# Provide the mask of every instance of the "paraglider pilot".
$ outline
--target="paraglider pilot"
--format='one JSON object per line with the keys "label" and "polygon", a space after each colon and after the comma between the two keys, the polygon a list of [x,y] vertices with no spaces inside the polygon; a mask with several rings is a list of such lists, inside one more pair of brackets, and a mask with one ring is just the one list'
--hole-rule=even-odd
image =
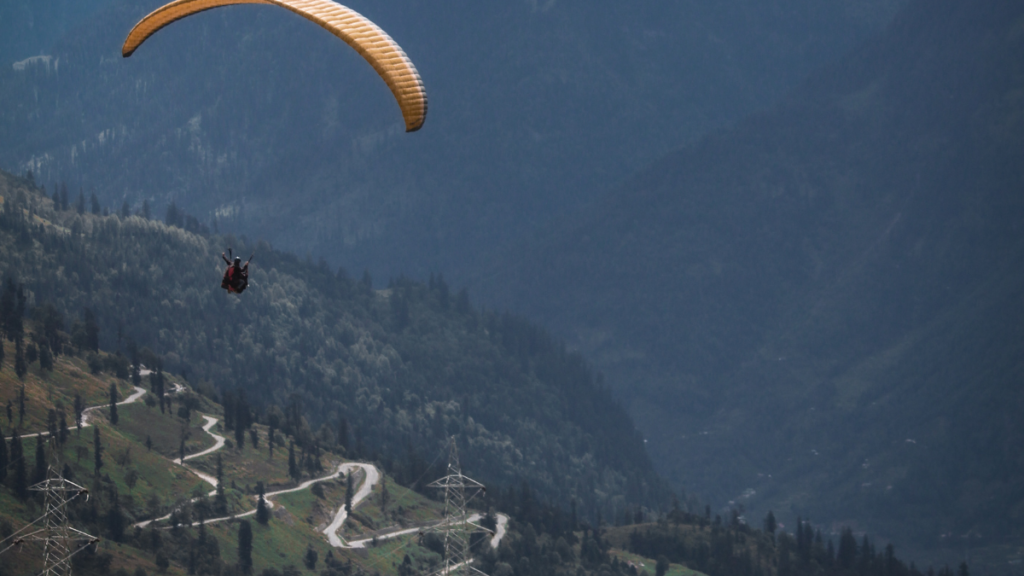
{"label": "paraglider pilot", "polygon": [[248,272],[249,260],[243,266],[240,257],[234,257],[233,262],[222,252],[222,258],[228,266],[222,279],[221,287],[231,293],[241,294],[248,287]]}

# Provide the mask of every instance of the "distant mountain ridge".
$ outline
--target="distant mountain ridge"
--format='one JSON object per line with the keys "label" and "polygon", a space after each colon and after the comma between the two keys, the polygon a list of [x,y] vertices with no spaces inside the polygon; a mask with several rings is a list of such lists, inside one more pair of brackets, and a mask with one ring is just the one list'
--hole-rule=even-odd
{"label": "distant mountain ridge", "polygon": [[[1024,439],[1021,351],[1024,347],[1023,200],[1024,140],[1024,4],[1006,1],[972,2],[911,2],[885,33],[836,65],[823,68],[782,104],[664,158],[584,214],[558,223],[524,254],[498,259],[492,280],[479,282],[477,292],[502,294],[498,301],[547,322],[606,371],[644,433],[655,462],[672,481],[716,502],[742,502],[756,519],[770,508],[792,520],[798,515],[832,526],[848,523],[930,551],[1005,545],[1024,524],[1024,463],[1017,448]],[[1009,548],[983,561],[1005,566]]]}
{"label": "distant mountain ridge", "polygon": [[382,277],[443,270],[453,281],[465,278],[487,263],[493,250],[529,235],[541,223],[582,203],[670,149],[771,103],[817,65],[836,59],[859,40],[879,30],[903,1],[735,0],[714,3],[522,2],[405,2],[400,7],[360,0],[345,3],[376,21],[400,43],[421,71],[430,97],[430,113],[422,132],[406,136],[388,91],[365,63],[329,34],[277,7],[237,6],[207,12],[160,31],[130,60],[122,60],[118,48],[132,25],[162,0],[109,0],[106,8],[53,43],[50,55],[61,60],[59,74],[40,68],[17,72],[0,59],[0,166],[20,174],[32,166],[42,184],[66,180],[73,188],[95,189],[105,204],[138,206],[147,198],[160,214],[169,200],[204,219],[217,215],[225,229],[266,238],[278,245]]}

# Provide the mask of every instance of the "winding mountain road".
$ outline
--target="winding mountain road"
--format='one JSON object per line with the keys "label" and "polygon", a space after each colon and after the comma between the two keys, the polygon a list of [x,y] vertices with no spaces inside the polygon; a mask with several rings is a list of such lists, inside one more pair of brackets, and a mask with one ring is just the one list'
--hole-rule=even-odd
{"label": "winding mountain road", "polygon": [[[359,470],[365,472],[365,477],[352,499],[352,508],[356,507],[369,496],[381,477],[378,469],[369,463],[348,462],[338,465],[332,474],[304,482],[294,487],[266,493],[265,498],[268,507],[273,508],[272,497],[308,489],[316,483],[332,480]],[[218,482],[216,478],[184,463],[215,452],[225,447],[226,438],[211,431],[219,420],[212,416],[201,414],[205,421],[202,429],[216,441],[210,448],[171,461],[191,472],[214,488],[207,496],[215,495]],[[372,538],[345,543],[337,534],[349,515],[343,503],[334,516],[332,521],[323,531],[332,547],[344,549],[360,549],[372,542]],[[503,514],[497,514],[497,528],[490,542],[491,548],[497,548],[506,531],[508,517]],[[378,541],[391,539],[422,531],[422,527],[399,530],[375,536]],[[205,524],[217,523],[255,515],[256,508],[242,513],[206,520]],[[133,393],[124,400],[116,403],[118,406],[135,403],[147,393],[145,389],[135,385]],[[109,407],[109,405],[98,405],[84,409],[82,415],[82,428],[91,426],[90,417],[93,412]],[[155,522],[167,521],[174,512],[161,517],[136,523],[133,527],[144,528]],[[467,522],[474,523],[483,518],[479,513],[468,517]],[[20,436],[24,438],[50,435],[47,431]],[[181,384],[174,384],[171,393],[180,393],[185,389]]]}
{"label": "winding mountain road", "polygon": [[[119,406],[133,403],[137,401],[145,395],[148,391],[135,385],[133,394],[132,394],[124,400],[116,403]],[[82,413],[82,428],[91,426],[89,420],[90,414],[94,411],[109,407],[109,403],[85,408]],[[22,439],[49,435],[49,430],[36,433],[21,435]],[[10,440],[11,437],[5,437],[4,440]]]}

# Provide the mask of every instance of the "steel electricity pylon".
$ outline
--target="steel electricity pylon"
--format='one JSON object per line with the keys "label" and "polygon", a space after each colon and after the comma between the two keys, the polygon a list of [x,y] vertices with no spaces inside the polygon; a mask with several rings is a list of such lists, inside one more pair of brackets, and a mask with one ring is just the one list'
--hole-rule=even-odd
{"label": "steel electricity pylon", "polygon": [[59,449],[56,438],[50,438],[51,450],[51,463],[48,467],[45,479],[28,489],[44,493],[44,513],[40,516],[17,531],[0,541],[0,555],[12,549],[19,548],[26,542],[41,542],[43,546],[43,570],[39,576],[70,576],[72,571],[71,558],[99,540],[94,537],[70,526],[67,513],[70,503],[81,496],[88,498],[88,490],[62,477],[60,473],[61,467]]}
{"label": "steel electricity pylon", "polygon": [[466,508],[467,503],[486,490],[484,485],[462,474],[459,461],[455,436],[450,439],[450,448],[447,475],[429,484],[428,487],[444,490],[445,498],[445,516],[443,522],[435,527],[433,531],[443,533],[445,557],[443,567],[435,574],[443,576],[470,575],[487,575],[471,566],[472,559],[469,548],[469,538],[472,528],[486,529],[471,523]]}
{"label": "steel electricity pylon", "polygon": [[44,523],[42,528],[22,537],[26,541],[41,541],[43,545],[43,555],[44,569],[40,576],[70,576],[72,571],[71,564],[72,556],[98,539],[69,525],[67,514],[67,509],[70,502],[80,496],[89,493],[86,489],[61,477],[52,464],[48,469],[46,479],[30,487],[30,490],[44,492]]}

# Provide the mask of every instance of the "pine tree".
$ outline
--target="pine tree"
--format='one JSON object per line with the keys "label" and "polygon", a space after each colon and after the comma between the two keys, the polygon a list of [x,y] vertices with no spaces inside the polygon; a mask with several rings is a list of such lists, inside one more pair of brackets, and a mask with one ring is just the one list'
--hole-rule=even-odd
{"label": "pine tree", "polygon": [[85,308],[83,314],[84,327],[86,335],[86,349],[94,352],[98,352],[99,342],[99,327],[97,319],[95,315],[90,308]]}
{"label": "pine tree", "polygon": [[116,542],[120,542],[124,539],[126,524],[126,518],[120,507],[119,497],[115,488],[111,498],[111,506],[106,515],[105,527],[110,538]]}
{"label": "pine tree", "polygon": [[64,446],[69,438],[70,434],[64,409],[62,407],[59,412],[59,424],[58,441],[60,446]]}
{"label": "pine tree", "polygon": [[257,482],[258,501],[256,515],[256,521],[262,525],[268,524],[270,517],[269,507],[267,505],[265,498],[265,487],[263,481]]}
{"label": "pine tree", "polygon": [[151,208],[147,199],[143,201],[143,205],[141,211],[141,216],[147,220],[151,220]]}
{"label": "pine tree", "polygon": [[338,434],[337,441],[339,446],[341,446],[347,453],[348,447],[348,424],[346,419],[342,418],[339,422],[338,427]]}
{"label": "pine tree", "polygon": [[24,456],[22,443],[17,430],[15,428],[10,441],[9,457],[13,467],[12,490],[19,499],[25,500],[29,497],[27,471]]}
{"label": "pine tree", "polygon": [[76,393],[74,399],[73,404],[76,426],[80,435],[83,424],[83,415],[85,408],[84,401],[80,395],[81,394]]}
{"label": "pine tree", "polygon": [[305,555],[304,553],[303,562],[307,569],[311,571],[315,570],[316,565],[318,560],[318,553],[309,545],[307,545],[307,549]]}
{"label": "pine tree", "polygon": [[223,471],[223,466],[221,454],[218,452],[216,462],[216,476],[217,484],[215,493],[214,506],[217,513],[222,515],[227,514],[227,502],[224,490]]}
{"label": "pine tree", "polygon": [[52,371],[54,367],[53,358],[50,348],[47,342],[43,341],[40,345],[39,352],[40,369]]}
{"label": "pine tree", "polygon": [[239,525],[238,546],[238,568],[243,574],[248,575],[252,573],[252,533],[251,524],[246,520],[242,520]]}
{"label": "pine tree", "polygon": [[60,207],[61,211],[67,211],[69,208],[69,201],[67,187],[65,182],[61,182],[60,189]]}
{"label": "pine tree", "polygon": [[288,452],[288,468],[290,477],[297,481],[301,474],[297,465],[296,462],[294,450],[294,442],[290,442]]}
{"label": "pine tree", "polygon": [[13,327],[16,304],[16,287],[13,278],[7,277],[4,283],[4,288],[2,294],[0,294],[0,320],[5,335],[8,340],[14,341],[14,331]]}
{"label": "pine tree", "polygon": [[77,200],[76,205],[76,210],[79,215],[85,214],[86,207],[84,193],[80,188],[80,193]]}
{"label": "pine tree", "polygon": [[245,439],[245,428],[240,424],[242,423],[236,421],[236,425],[235,427],[234,434],[237,446],[239,451],[242,451],[244,449]]}
{"label": "pine tree", "polygon": [[130,215],[130,208],[127,200],[123,201],[121,209],[119,211],[119,215],[121,219],[127,219]]}
{"label": "pine tree", "polygon": [[275,438],[275,428],[272,422],[269,427],[268,434],[268,441],[269,457],[272,461],[273,457],[273,453]]}
{"label": "pine tree", "polygon": [[25,386],[26,385],[22,384],[18,395],[19,425],[23,424],[24,417],[26,413],[26,395]]}
{"label": "pine tree", "polygon": [[670,567],[670,563],[668,558],[664,555],[659,555],[656,562],[656,576],[664,576],[668,571]]}
{"label": "pine tree", "polygon": [[119,419],[117,410],[118,392],[115,384],[111,383],[109,387],[110,407],[110,423],[117,426]]}
{"label": "pine tree", "polygon": [[15,371],[18,378],[23,380],[27,372],[27,366],[24,347],[22,339],[19,336],[15,341],[16,346],[15,367]]}
{"label": "pine tree", "polygon": [[2,430],[0,430],[0,483],[2,483],[6,478],[8,470],[9,462],[7,447]]}
{"label": "pine tree", "polygon": [[95,193],[91,193],[90,200],[91,213],[95,215],[99,215],[101,211],[101,206],[97,197]]}
{"label": "pine tree", "polygon": [[353,475],[351,471],[346,477],[346,485],[345,504],[344,504],[346,512],[351,513],[352,511],[352,503],[354,494]]}
{"label": "pine tree", "polygon": [[180,227],[181,217],[180,213],[174,201],[172,201],[168,206],[166,211],[165,222],[168,226],[176,226]]}
{"label": "pine tree", "polygon": [[93,441],[94,445],[94,473],[98,474],[100,469],[103,465],[102,454],[102,447],[99,426],[94,426],[94,437]]}
{"label": "pine tree", "polygon": [[386,477],[382,475],[381,480],[382,484],[380,496],[380,501],[382,513],[386,516],[387,514],[387,507],[389,503],[390,499],[390,495],[388,490]]}

